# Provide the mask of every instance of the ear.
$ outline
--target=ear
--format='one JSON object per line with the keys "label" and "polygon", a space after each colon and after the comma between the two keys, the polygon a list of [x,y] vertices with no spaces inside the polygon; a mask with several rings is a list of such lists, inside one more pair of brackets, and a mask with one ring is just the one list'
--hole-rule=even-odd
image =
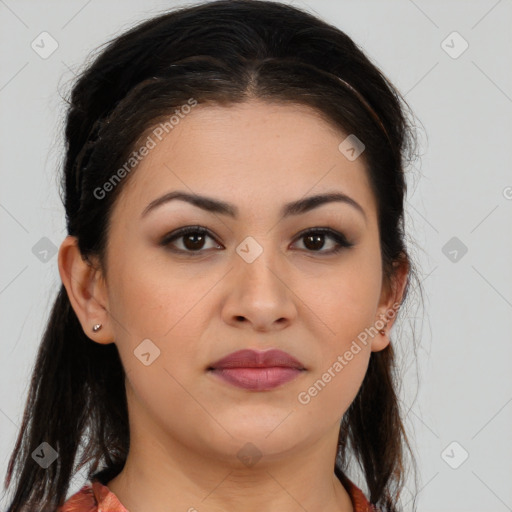
{"label": "ear", "polygon": [[390,342],[389,333],[398,313],[407,282],[409,271],[409,263],[406,257],[398,261],[394,262],[393,266],[395,270],[393,276],[388,280],[384,278],[383,283],[375,324],[377,331],[384,330],[386,334],[382,335],[379,331],[372,339],[371,351],[376,352],[382,350],[387,347]]}
{"label": "ear", "polygon": [[[85,259],[78,248],[76,237],[67,236],[60,246],[58,257],[58,262],[60,277],[67,291],[69,299],[86,335],[97,343],[108,344],[114,341],[109,321],[107,288],[100,269]],[[93,325],[102,323],[102,329],[95,333],[92,329]]]}

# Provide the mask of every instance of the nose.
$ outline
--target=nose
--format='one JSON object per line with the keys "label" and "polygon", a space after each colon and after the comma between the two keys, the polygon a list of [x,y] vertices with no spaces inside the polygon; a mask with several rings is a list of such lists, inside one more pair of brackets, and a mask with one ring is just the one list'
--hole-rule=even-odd
{"label": "nose", "polygon": [[270,250],[264,250],[260,256],[250,263],[235,254],[234,268],[229,274],[229,280],[225,283],[226,295],[222,310],[222,315],[225,322],[238,328],[243,327],[260,332],[280,330],[285,328],[293,322],[297,315],[296,300],[298,300],[292,289],[289,274],[283,271],[283,265],[277,265],[278,258],[270,258]]}

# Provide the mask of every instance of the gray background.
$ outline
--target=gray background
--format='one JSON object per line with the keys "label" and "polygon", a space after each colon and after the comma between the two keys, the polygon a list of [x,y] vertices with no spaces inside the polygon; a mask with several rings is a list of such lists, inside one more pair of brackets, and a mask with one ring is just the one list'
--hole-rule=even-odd
{"label": "gray background", "polygon": [[[510,370],[512,355],[512,184],[511,159],[512,69],[510,61],[512,45],[512,4],[511,0],[453,1],[399,0],[373,1],[296,0],[290,3],[314,12],[348,33],[401,91],[423,125],[420,137],[422,157],[411,168],[407,206],[407,219],[413,256],[419,264],[426,301],[414,319],[420,344],[415,365],[405,335],[401,347],[405,372],[401,398],[419,467],[418,511],[512,511],[512,379]],[[0,461],[2,479],[21,419],[31,369],[47,316],[60,283],[56,254],[40,251],[59,245],[65,236],[64,212],[58,193],[58,170],[62,157],[62,127],[65,104],[59,94],[66,94],[76,73],[93,49],[142,19],[184,2],[166,1],[57,1],[35,2],[0,0],[1,65],[0,70],[0,215],[2,258],[0,273],[1,346],[0,371]],[[56,51],[44,59],[31,48],[46,30],[58,44]],[[76,490],[83,482],[77,477],[72,486]],[[407,488],[415,490],[411,478]],[[404,504],[411,498],[406,490]]]}

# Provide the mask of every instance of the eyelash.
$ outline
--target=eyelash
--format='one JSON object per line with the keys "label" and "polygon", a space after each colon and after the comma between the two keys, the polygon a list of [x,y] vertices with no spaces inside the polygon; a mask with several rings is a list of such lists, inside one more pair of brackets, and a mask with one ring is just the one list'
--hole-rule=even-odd
{"label": "eyelash", "polygon": [[[319,227],[306,230],[299,233],[295,240],[299,240],[309,235],[314,234],[326,235],[335,241],[338,244],[335,248],[328,251],[317,251],[304,249],[306,252],[323,254],[324,255],[332,255],[337,254],[343,250],[354,246],[353,243],[348,242],[344,234],[327,227]],[[187,226],[172,232],[164,236],[159,245],[169,248],[170,251],[193,257],[202,253],[202,249],[195,251],[170,248],[171,242],[190,234],[206,235],[213,239],[217,243],[218,243],[208,229],[198,226]]]}

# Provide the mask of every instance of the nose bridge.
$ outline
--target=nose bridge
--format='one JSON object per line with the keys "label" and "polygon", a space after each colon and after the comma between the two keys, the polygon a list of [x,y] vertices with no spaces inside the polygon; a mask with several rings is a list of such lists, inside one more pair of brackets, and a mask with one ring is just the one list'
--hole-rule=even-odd
{"label": "nose bridge", "polygon": [[272,241],[272,237],[268,237],[247,237],[237,246],[234,261],[234,267],[224,312],[227,316],[229,321],[244,319],[252,323],[254,328],[258,330],[264,330],[272,327],[275,321],[282,323],[284,319],[290,320],[296,314],[292,296],[286,284],[286,277],[283,273],[280,250]]}
{"label": "nose bridge", "polygon": [[238,261],[236,259],[237,275],[237,279],[240,279],[244,289],[249,292],[266,295],[279,294],[283,285],[279,275],[279,248],[272,241],[272,237],[270,236],[256,238],[249,236],[240,243],[236,250]]}

